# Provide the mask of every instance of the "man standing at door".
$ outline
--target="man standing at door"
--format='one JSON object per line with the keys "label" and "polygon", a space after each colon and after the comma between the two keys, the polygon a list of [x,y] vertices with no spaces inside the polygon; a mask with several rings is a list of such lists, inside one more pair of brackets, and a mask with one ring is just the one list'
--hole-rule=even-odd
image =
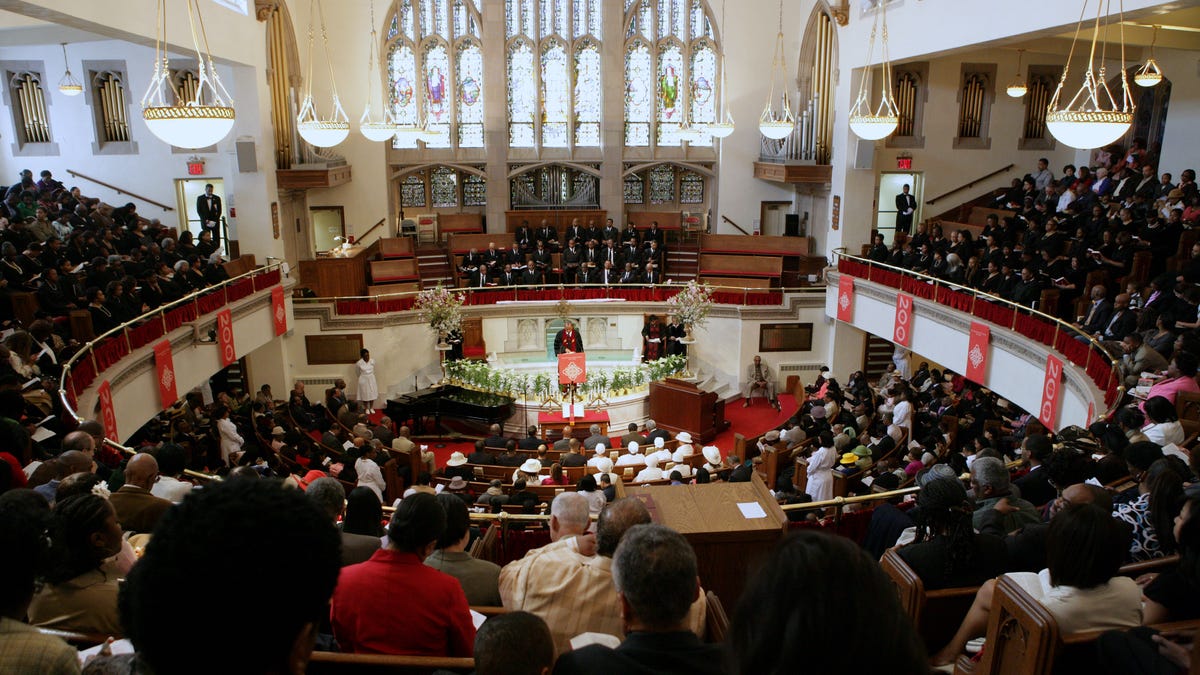
{"label": "man standing at door", "polygon": [[913,217],[915,211],[916,203],[915,198],[910,193],[910,185],[904,184],[902,188],[902,193],[895,197],[896,213],[896,231],[908,234],[911,232]]}
{"label": "man standing at door", "polygon": [[204,194],[199,196],[196,203],[196,210],[203,229],[212,233],[214,243],[219,242],[220,238],[219,224],[222,213],[222,207],[221,198],[213,193],[213,184],[206,184]]}

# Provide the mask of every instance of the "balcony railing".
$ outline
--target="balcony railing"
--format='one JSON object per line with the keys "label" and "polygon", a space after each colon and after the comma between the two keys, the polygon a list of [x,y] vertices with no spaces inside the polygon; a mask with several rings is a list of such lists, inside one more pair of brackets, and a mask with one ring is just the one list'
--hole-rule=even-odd
{"label": "balcony railing", "polygon": [[[481,306],[507,302],[530,302],[600,300],[617,300],[633,302],[665,302],[682,290],[685,284],[627,285],[557,284],[553,285],[489,287],[484,289],[467,287],[449,289],[466,294],[465,306]],[[360,315],[379,314],[412,310],[418,291],[368,296],[295,299],[296,304],[321,304],[333,302],[337,315]],[[714,304],[741,306],[781,306],[787,293],[824,292],[824,286],[814,286],[765,289],[714,285],[709,286],[714,289],[713,298]]]}
{"label": "balcony railing", "polygon": [[986,293],[921,273],[851,255],[843,248],[834,251],[836,268],[841,273],[898,289],[915,297],[929,300],[969,314],[1042,343],[1085,371],[1101,391],[1105,392],[1105,402],[1110,416],[1122,400],[1125,389],[1119,370],[1119,362],[1100,342],[1077,326],[1026,306]]}
{"label": "balcony railing", "polygon": [[78,398],[99,376],[134,350],[145,346],[161,338],[184,324],[220,310],[232,303],[279,284],[281,280],[281,261],[232,278],[213,286],[192,293],[124,323],[108,331],[88,342],[64,363],[59,385],[59,394],[67,413],[78,419],[76,412]]}

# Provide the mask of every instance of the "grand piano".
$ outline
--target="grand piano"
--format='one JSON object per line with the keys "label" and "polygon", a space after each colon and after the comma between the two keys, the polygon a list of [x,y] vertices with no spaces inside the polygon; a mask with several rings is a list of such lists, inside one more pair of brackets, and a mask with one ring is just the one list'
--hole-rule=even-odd
{"label": "grand piano", "polygon": [[385,412],[393,420],[401,424],[406,420],[412,420],[414,430],[421,428],[421,420],[432,417],[439,429],[442,418],[483,425],[502,424],[513,415],[515,400],[510,397],[465,389],[455,385],[439,385],[402,395],[387,401]]}

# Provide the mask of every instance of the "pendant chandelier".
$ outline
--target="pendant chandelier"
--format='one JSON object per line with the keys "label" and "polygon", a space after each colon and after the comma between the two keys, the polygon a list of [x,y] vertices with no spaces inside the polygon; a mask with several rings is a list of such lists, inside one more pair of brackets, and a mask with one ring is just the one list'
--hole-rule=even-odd
{"label": "pendant chandelier", "polygon": [[866,64],[868,69],[872,61],[877,32],[882,14],[881,48],[882,90],[879,106],[872,112],[869,103],[869,71],[865,69],[860,84],[858,95],[850,111],[849,126],[858,137],[865,140],[877,140],[889,136],[898,126],[899,120],[898,109],[892,94],[892,76],[888,48],[888,35],[886,19],[886,5],[889,0],[878,0],[878,8],[871,31]]}
{"label": "pendant chandelier", "polygon": [[1027,92],[1027,87],[1024,81],[1022,70],[1022,60],[1024,49],[1018,50],[1018,64],[1016,74],[1013,80],[1007,85],[1006,92],[1009,97],[1018,98],[1025,96]]}
{"label": "pendant chandelier", "polygon": [[[720,99],[715,122],[707,125],[708,133],[721,140],[731,135],[735,129],[734,121],[727,107],[725,89],[725,57],[722,53],[721,62],[721,70],[718,82]],[[722,40],[725,40],[725,19],[726,13],[725,0],[722,0],[720,29]]]}
{"label": "pendant chandelier", "polygon": [[[762,135],[773,140],[780,140],[791,134],[795,126],[795,118],[791,110],[787,93],[784,56],[784,41],[782,15],[783,4],[780,0],[779,9],[778,29],[773,57],[770,88],[763,111],[760,116],[759,129]],[[778,111],[774,107],[777,79],[780,84],[780,103]]]}
{"label": "pendant chandelier", "polygon": [[63,94],[67,96],[75,96],[81,94],[83,90],[81,83],[72,75],[69,67],[69,63],[66,51],[66,43],[61,43],[64,57],[65,73],[58,83],[58,90]]}
{"label": "pendant chandelier", "polygon": [[380,118],[376,119],[373,114],[372,103],[376,93],[380,91],[382,65],[378,63],[379,46],[375,26],[374,5],[372,0],[370,4],[370,20],[371,24],[368,65],[367,72],[367,95],[364,110],[359,122],[362,135],[369,140],[375,142],[382,142],[391,139],[396,133],[397,128],[388,109],[381,96],[380,103],[382,114]]}
{"label": "pendant chandelier", "polygon": [[[227,136],[234,124],[236,114],[232,99],[219,80],[207,41],[198,0],[186,0],[193,45],[196,53],[198,82],[192,99],[185,101],[171,81],[172,76],[169,64],[166,29],[166,0],[159,0],[156,28],[155,61],[151,82],[141,101],[143,117],[149,130],[162,141],[179,148],[194,149],[211,146]],[[168,105],[165,93],[170,90],[173,103]],[[207,89],[210,99],[206,104],[204,94]]]}
{"label": "pendant chandelier", "polygon": [[1152,41],[1150,47],[1150,56],[1146,62],[1142,67],[1134,76],[1134,82],[1140,86],[1145,87],[1153,87],[1162,81],[1163,77],[1161,70],[1154,57],[1154,48],[1159,26],[1154,24],[1153,29]]}
{"label": "pendant chandelier", "polygon": [[[341,105],[336,86],[328,44],[328,39],[321,0],[310,0],[310,12],[308,32],[309,62],[307,76],[305,82],[305,94],[297,120],[297,131],[304,140],[314,147],[333,147],[345,140],[349,133],[349,119]],[[313,43],[314,39],[313,27],[314,7],[319,18],[326,62],[328,66],[332,96],[332,106],[330,118],[320,119],[316,112],[312,95],[312,73],[315,56]]]}
{"label": "pendant chandelier", "polygon": [[[1119,0],[1121,96],[1118,103],[1107,84],[1105,62],[1107,39],[1101,35],[1101,22],[1106,5],[1111,12],[1111,0],[1097,0],[1097,11],[1087,63],[1080,88],[1065,105],[1061,104],[1062,93],[1070,70],[1070,64],[1083,24],[1089,0],[1084,0],[1084,5],[1072,44],[1070,54],[1059,83],[1048,107],[1046,118],[1047,128],[1055,138],[1073,148],[1090,149],[1105,146],[1123,136],[1131,125],[1135,108],[1130,93],[1125,69],[1123,27],[1123,2]],[[1104,29],[1106,34],[1110,21],[1106,19]]]}

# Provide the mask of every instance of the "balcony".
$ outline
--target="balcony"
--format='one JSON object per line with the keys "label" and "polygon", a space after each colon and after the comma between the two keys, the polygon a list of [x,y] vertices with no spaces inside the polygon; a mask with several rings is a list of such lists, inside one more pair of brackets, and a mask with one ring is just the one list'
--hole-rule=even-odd
{"label": "balcony", "polygon": [[[972,321],[984,323],[990,328],[990,352],[983,385],[1025,410],[1038,411],[1042,406],[1042,388],[1049,355],[1063,361],[1063,382],[1057,416],[1051,425],[1055,431],[1070,425],[1086,426],[1100,415],[1113,411],[1124,393],[1114,358],[1098,343],[1069,324],[1036,311],[969,289],[915,273],[842,253],[837,258],[837,269],[827,272],[826,314],[836,320],[840,278],[845,274],[854,278],[854,305],[852,325],[868,333],[892,340],[898,295],[903,293],[914,299],[910,349],[960,373],[965,373]],[[1083,334],[1087,341],[1075,339]]]}

